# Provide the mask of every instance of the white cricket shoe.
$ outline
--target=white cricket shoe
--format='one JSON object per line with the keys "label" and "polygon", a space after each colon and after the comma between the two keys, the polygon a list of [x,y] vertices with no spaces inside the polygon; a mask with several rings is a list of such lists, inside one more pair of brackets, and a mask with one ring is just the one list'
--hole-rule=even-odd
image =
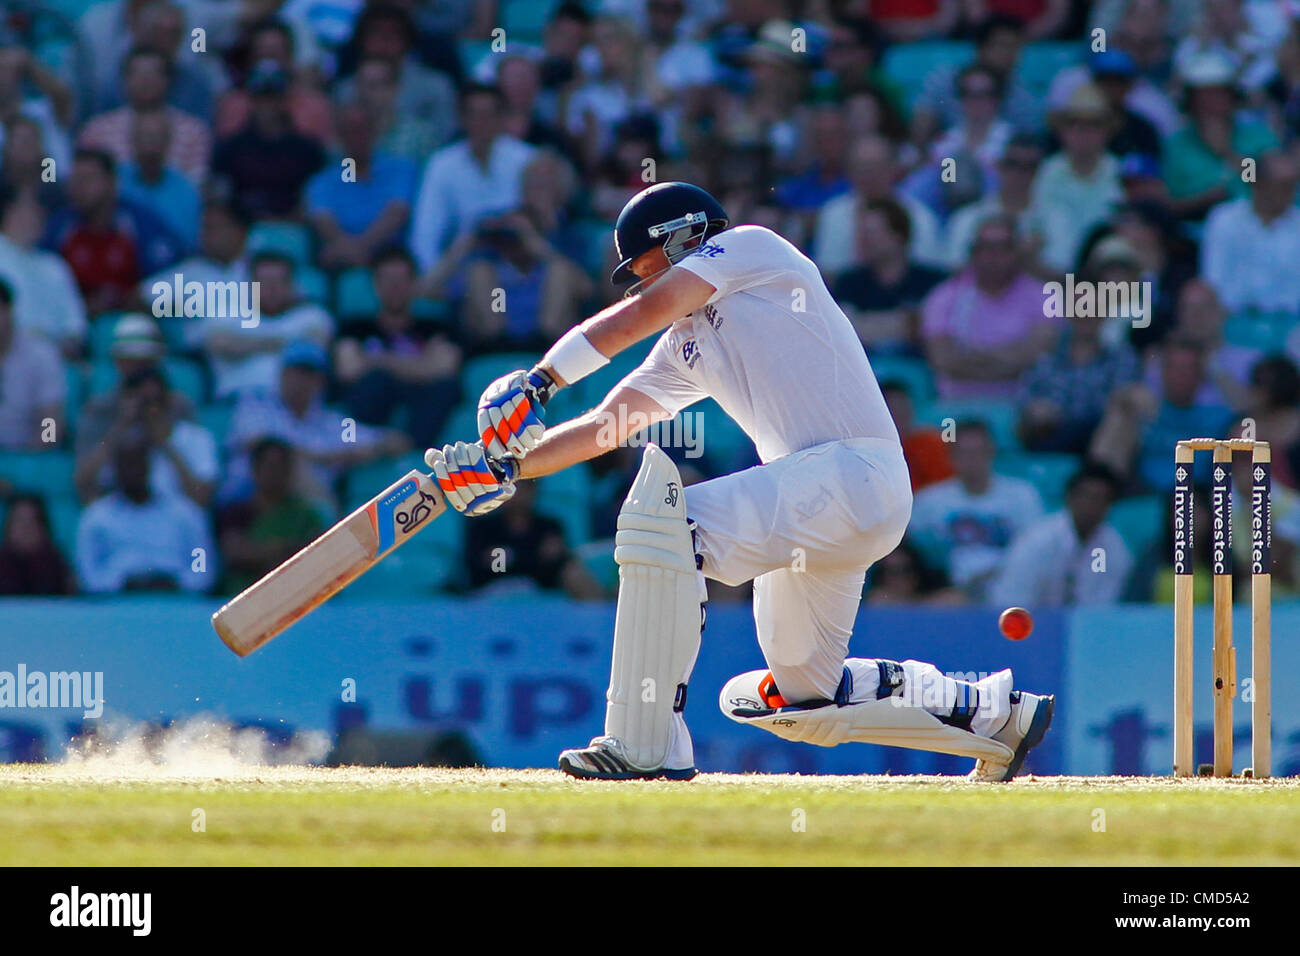
{"label": "white cricket shoe", "polygon": [[639,768],[632,764],[621,741],[614,737],[605,735],[594,738],[586,748],[564,750],[559,757],[559,768],[565,773],[576,778],[613,780],[652,779],[688,780],[697,775],[698,771],[694,766],[678,769],[663,768],[651,769]]}
{"label": "white cricket shoe", "polygon": [[1001,782],[1011,780],[1020,770],[1028,751],[1041,742],[1051,722],[1054,711],[1055,699],[1053,695],[1038,695],[1013,690],[1010,695],[1011,714],[1003,728],[991,736],[1014,750],[1011,761],[1004,763],[983,759],[978,760],[975,768],[968,776],[973,780]]}

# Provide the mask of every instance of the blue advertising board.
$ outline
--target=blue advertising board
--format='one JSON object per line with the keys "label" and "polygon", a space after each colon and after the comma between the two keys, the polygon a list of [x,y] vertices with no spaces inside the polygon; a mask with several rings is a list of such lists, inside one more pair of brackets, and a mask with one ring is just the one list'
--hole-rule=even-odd
{"label": "blue advertising board", "polygon": [[[103,601],[88,599],[0,601],[0,671],[103,673],[103,718],[162,723],[203,714],[265,727],[274,734],[317,729],[332,734],[357,723],[384,730],[463,730],[490,766],[551,767],[559,751],[601,733],[614,611],[612,603],[579,604],[557,597],[528,596],[516,600],[447,598],[422,602],[333,601],[247,659],[234,657],[210,630],[211,603],[182,597]],[[993,609],[863,608],[850,651],[858,656],[931,661],[946,673],[972,678],[1012,666],[1018,688],[1059,695],[1054,730],[1033,756],[1032,769],[1041,773],[1168,773],[1173,644],[1167,609],[1129,606],[1100,611],[1041,612],[1030,639],[1012,643],[997,633]],[[825,773],[966,772],[969,759],[853,744],[830,749],[790,743],[728,720],[716,707],[720,686],[736,673],[763,666],[748,605],[712,605],[686,711],[702,770]],[[0,759],[56,758],[85,718],[81,709],[0,707]],[[1275,764],[1296,760],[1289,738],[1300,738],[1300,716],[1283,690],[1300,668],[1295,645],[1281,638],[1274,646]],[[1300,610],[1277,608],[1274,634],[1295,633]],[[1239,630],[1240,674],[1249,675],[1247,630]],[[1208,620],[1198,643],[1198,662],[1208,661]],[[1238,703],[1239,728],[1248,729],[1248,706]],[[1197,728],[1208,727],[1208,697]],[[343,700],[346,687],[355,686],[355,703]]]}

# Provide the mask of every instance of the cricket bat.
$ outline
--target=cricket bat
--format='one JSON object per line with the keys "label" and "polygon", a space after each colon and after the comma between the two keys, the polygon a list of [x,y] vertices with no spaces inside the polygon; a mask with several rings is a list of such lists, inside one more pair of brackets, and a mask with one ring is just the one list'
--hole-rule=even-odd
{"label": "cricket bat", "polygon": [[212,615],[212,624],[224,643],[240,657],[250,654],[319,606],[445,512],[446,501],[434,478],[415,468],[227,603]]}

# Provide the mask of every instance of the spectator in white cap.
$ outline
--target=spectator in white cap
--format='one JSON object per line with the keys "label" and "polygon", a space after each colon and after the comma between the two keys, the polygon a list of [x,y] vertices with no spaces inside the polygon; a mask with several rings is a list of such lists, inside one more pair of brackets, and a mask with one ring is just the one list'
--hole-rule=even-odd
{"label": "spectator in white cap", "polygon": [[[77,422],[76,449],[79,458],[88,449],[103,442],[119,411],[123,398],[123,385],[133,374],[142,370],[159,368],[168,350],[157,324],[149,317],[140,313],[127,313],[116,320],[109,352],[117,373],[116,383],[112,390],[89,398],[82,408]],[[180,418],[192,418],[195,410],[188,397],[180,393],[174,393],[171,398],[173,413]]]}
{"label": "spectator in white cap", "polygon": [[1202,219],[1211,207],[1227,200],[1244,198],[1251,191],[1243,178],[1243,159],[1257,157],[1278,145],[1276,137],[1266,125],[1240,115],[1236,65],[1224,51],[1208,50],[1186,58],[1178,64],[1178,77],[1185,89],[1188,124],[1165,142],[1164,178],[1169,188],[1172,209],[1183,218]]}
{"label": "spectator in white cap", "polygon": [[149,485],[153,494],[165,497],[184,496],[205,509],[211,500],[218,476],[219,464],[216,440],[208,430],[177,415],[176,392],[171,391],[162,370],[156,366],[146,366],[130,373],[120,385],[115,415],[101,441],[94,444],[79,440],[74,480],[80,500],[88,503],[113,489],[111,457],[124,435],[135,432],[143,437],[149,456]]}
{"label": "spectator in white cap", "polygon": [[1092,228],[1107,218],[1113,209],[1124,198],[1119,176],[1120,161],[1107,150],[1107,144],[1116,126],[1116,119],[1108,101],[1094,84],[1084,84],[1073,92],[1064,106],[1052,114],[1053,126],[1062,143],[1062,149],[1045,160],[1034,181],[1030,206],[1026,214],[1025,227],[1040,248],[1039,258],[1046,272],[1060,274],[1074,270],[1082,243]]}

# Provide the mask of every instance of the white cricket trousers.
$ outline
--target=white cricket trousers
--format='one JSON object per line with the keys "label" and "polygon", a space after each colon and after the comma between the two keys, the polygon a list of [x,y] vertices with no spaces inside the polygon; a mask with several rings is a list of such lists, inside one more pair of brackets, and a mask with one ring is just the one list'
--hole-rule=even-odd
{"label": "white cricket trousers", "polygon": [[909,473],[899,442],[883,439],[854,439],[818,444],[778,460],[685,488],[687,515],[697,523],[697,548],[703,559],[703,574],[731,586],[754,581],[754,613],[759,644],[781,695],[789,702],[833,697],[839,685],[868,567],[891,552],[902,539],[911,514],[912,498]]}

